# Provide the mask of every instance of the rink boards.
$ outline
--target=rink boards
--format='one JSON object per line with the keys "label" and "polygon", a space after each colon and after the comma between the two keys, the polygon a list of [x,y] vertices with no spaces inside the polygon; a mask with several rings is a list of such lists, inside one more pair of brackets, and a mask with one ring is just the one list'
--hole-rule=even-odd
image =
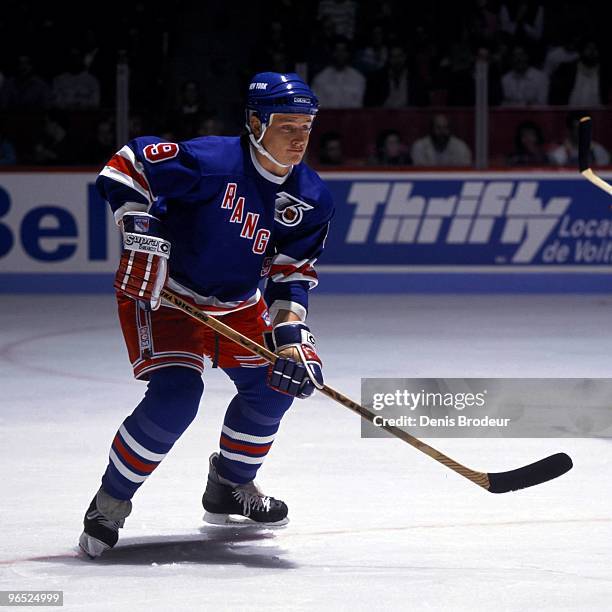
{"label": "rink boards", "polygon": [[[606,292],[612,289],[612,220],[609,197],[581,178],[577,172],[334,172],[322,173],[336,202],[336,211],[319,267],[321,292]],[[111,292],[111,280],[121,244],[109,210],[94,188],[95,172],[0,172],[0,285],[3,292]]]}

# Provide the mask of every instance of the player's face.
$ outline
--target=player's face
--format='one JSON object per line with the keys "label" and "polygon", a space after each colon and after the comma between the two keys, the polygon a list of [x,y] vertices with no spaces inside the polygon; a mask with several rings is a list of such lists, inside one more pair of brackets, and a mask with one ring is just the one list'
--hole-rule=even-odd
{"label": "player's face", "polygon": [[308,144],[312,123],[312,117],[307,115],[275,114],[264,135],[263,145],[273,157],[282,163],[294,165],[300,163],[305,153]]}

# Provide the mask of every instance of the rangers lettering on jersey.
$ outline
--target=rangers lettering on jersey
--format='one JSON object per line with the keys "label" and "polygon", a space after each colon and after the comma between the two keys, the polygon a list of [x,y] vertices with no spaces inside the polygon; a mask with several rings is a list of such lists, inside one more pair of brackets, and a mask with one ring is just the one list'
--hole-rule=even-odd
{"label": "rangers lettering on jersey", "polygon": [[[152,137],[142,137],[132,141],[111,159],[98,178],[97,187],[110,204],[118,219],[124,210],[143,210],[158,217],[172,247],[169,260],[170,286],[197,297],[198,304],[215,313],[226,312],[257,302],[262,271],[266,270],[267,280],[264,295],[269,306],[278,301],[290,305],[303,316],[308,306],[308,290],[317,285],[317,276],[313,266],[322,251],[333,208],[331,196],[320,178],[303,163],[296,165],[286,177],[272,177],[254,163],[247,141],[238,138],[206,137],[180,143],[168,143]],[[140,248],[153,248],[140,239]]]}

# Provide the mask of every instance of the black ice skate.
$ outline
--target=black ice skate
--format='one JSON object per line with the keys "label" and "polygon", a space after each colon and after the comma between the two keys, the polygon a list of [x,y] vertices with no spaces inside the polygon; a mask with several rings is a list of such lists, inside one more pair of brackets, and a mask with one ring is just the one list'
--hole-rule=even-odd
{"label": "black ice skate", "polygon": [[84,530],[79,539],[79,546],[91,559],[99,556],[105,551],[115,546],[118,540],[118,531],[124,524],[125,518],[131,513],[132,503],[128,500],[119,500],[111,496],[101,488],[92,500],[84,518]]}
{"label": "black ice skate", "polygon": [[204,520],[209,523],[219,525],[259,525],[276,527],[285,525],[290,521],[287,517],[288,509],[285,503],[272,497],[266,496],[258,489],[254,481],[234,487],[232,485],[223,483],[217,473],[216,469],[217,453],[213,453],[210,458],[209,465],[209,472],[206,489],[202,498],[202,503],[205,510]]}

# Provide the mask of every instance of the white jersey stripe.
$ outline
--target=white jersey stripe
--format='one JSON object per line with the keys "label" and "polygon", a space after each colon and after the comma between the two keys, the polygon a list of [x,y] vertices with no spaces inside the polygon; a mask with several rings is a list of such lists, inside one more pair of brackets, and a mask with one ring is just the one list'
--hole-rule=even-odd
{"label": "white jersey stripe", "polygon": [[304,259],[298,260],[287,255],[282,253],[278,253],[273,259],[271,265],[292,265],[296,267],[300,267],[308,263],[313,266],[316,260],[317,259]]}
{"label": "white jersey stripe", "polygon": [[122,281],[121,290],[125,290],[131,271],[135,254],[135,251],[132,251],[129,258],[128,263],[124,277]]}
{"label": "white jersey stripe", "polygon": [[[155,360],[170,357],[183,357],[193,359],[203,364],[204,360],[202,356],[193,353],[185,352],[159,352],[155,353],[150,357],[146,360]],[[138,357],[131,365],[135,366],[144,361],[145,359]]]}
{"label": "white jersey stripe", "polygon": [[225,425],[223,425],[222,432],[223,433],[235,440],[243,441],[252,443],[257,444],[267,444],[273,442],[276,436],[276,434],[268,436],[257,436],[236,431],[232,429]]}
{"label": "white jersey stripe", "polygon": [[141,445],[129,434],[124,425],[120,425],[119,432],[121,436],[130,449],[148,461],[159,462],[167,455],[165,454],[153,453]]}
{"label": "white jersey stripe", "polygon": [[312,289],[318,285],[318,279],[312,276],[305,275],[300,273],[295,272],[289,274],[279,273],[268,276],[272,281],[278,283],[282,282],[305,281],[310,283],[310,289]]}
{"label": "white jersey stripe", "polygon": [[134,169],[143,180],[146,184],[149,191],[152,196],[152,191],[147,177],[144,171],[144,167],[142,163],[136,158],[134,152],[129,146],[126,145],[116,153],[118,155],[129,161]]}
{"label": "white jersey stripe", "polygon": [[[206,313],[220,316],[250,307],[258,303],[261,297],[260,289],[256,289],[252,296],[243,302],[234,301],[232,302],[224,302],[215,297],[209,296],[203,296],[180,284],[170,277],[167,282],[167,288],[181,295],[190,299],[202,310]],[[211,311],[207,311],[207,307],[213,307]],[[171,307],[173,305],[165,303],[164,305]],[[214,309],[222,309],[226,312],[219,311]]]}
{"label": "white jersey stripe", "polygon": [[242,360],[237,358],[237,361],[242,365],[260,365],[269,363],[265,359],[261,358],[254,360]]}
{"label": "white jersey stripe", "polygon": [[[289,256],[279,252],[272,260],[271,267],[272,269],[275,265],[290,266],[295,267],[297,269],[307,266],[314,270],[314,265],[317,260],[317,258],[297,260]],[[304,275],[297,272],[286,273],[288,272],[279,272],[281,273],[270,274],[269,277],[273,282],[279,282],[306,281],[310,283],[310,289],[313,289],[319,283],[316,277]]]}
{"label": "white jersey stripe", "polygon": [[144,167],[142,163],[138,161],[132,149],[129,146],[125,145],[116,153],[120,156],[126,159],[131,163],[134,168],[138,173],[145,181],[149,186],[149,182],[144,171]]}
{"label": "white jersey stripe", "polygon": [[146,198],[150,205],[152,202],[151,195],[138,183],[131,177],[120,171],[109,166],[105,166],[100,173],[101,176],[106,176],[106,177],[121,183],[133,189],[141,195]]}
{"label": "white jersey stripe", "polygon": [[263,463],[265,456],[259,457],[253,457],[236,453],[231,452],[221,449],[220,451],[223,456],[230,460],[232,460],[255,465]]}
{"label": "white jersey stripe", "polygon": [[147,257],[147,262],[143,281],[139,293],[140,296],[143,296],[148,283],[149,283],[154,255],[150,253]]}
{"label": "white jersey stripe", "polygon": [[201,374],[203,369],[198,367],[194,365],[183,362],[160,362],[162,363],[157,363],[137,371],[135,375],[137,379],[141,379],[143,375],[156,370],[171,366],[179,366],[193,369],[194,370]]}
{"label": "white jersey stripe", "polygon": [[109,455],[110,460],[122,476],[134,483],[141,483],[145,481],[148,476],[143,476],[135,473],[126,467],[118,457],[112,448],[111,449]]}

